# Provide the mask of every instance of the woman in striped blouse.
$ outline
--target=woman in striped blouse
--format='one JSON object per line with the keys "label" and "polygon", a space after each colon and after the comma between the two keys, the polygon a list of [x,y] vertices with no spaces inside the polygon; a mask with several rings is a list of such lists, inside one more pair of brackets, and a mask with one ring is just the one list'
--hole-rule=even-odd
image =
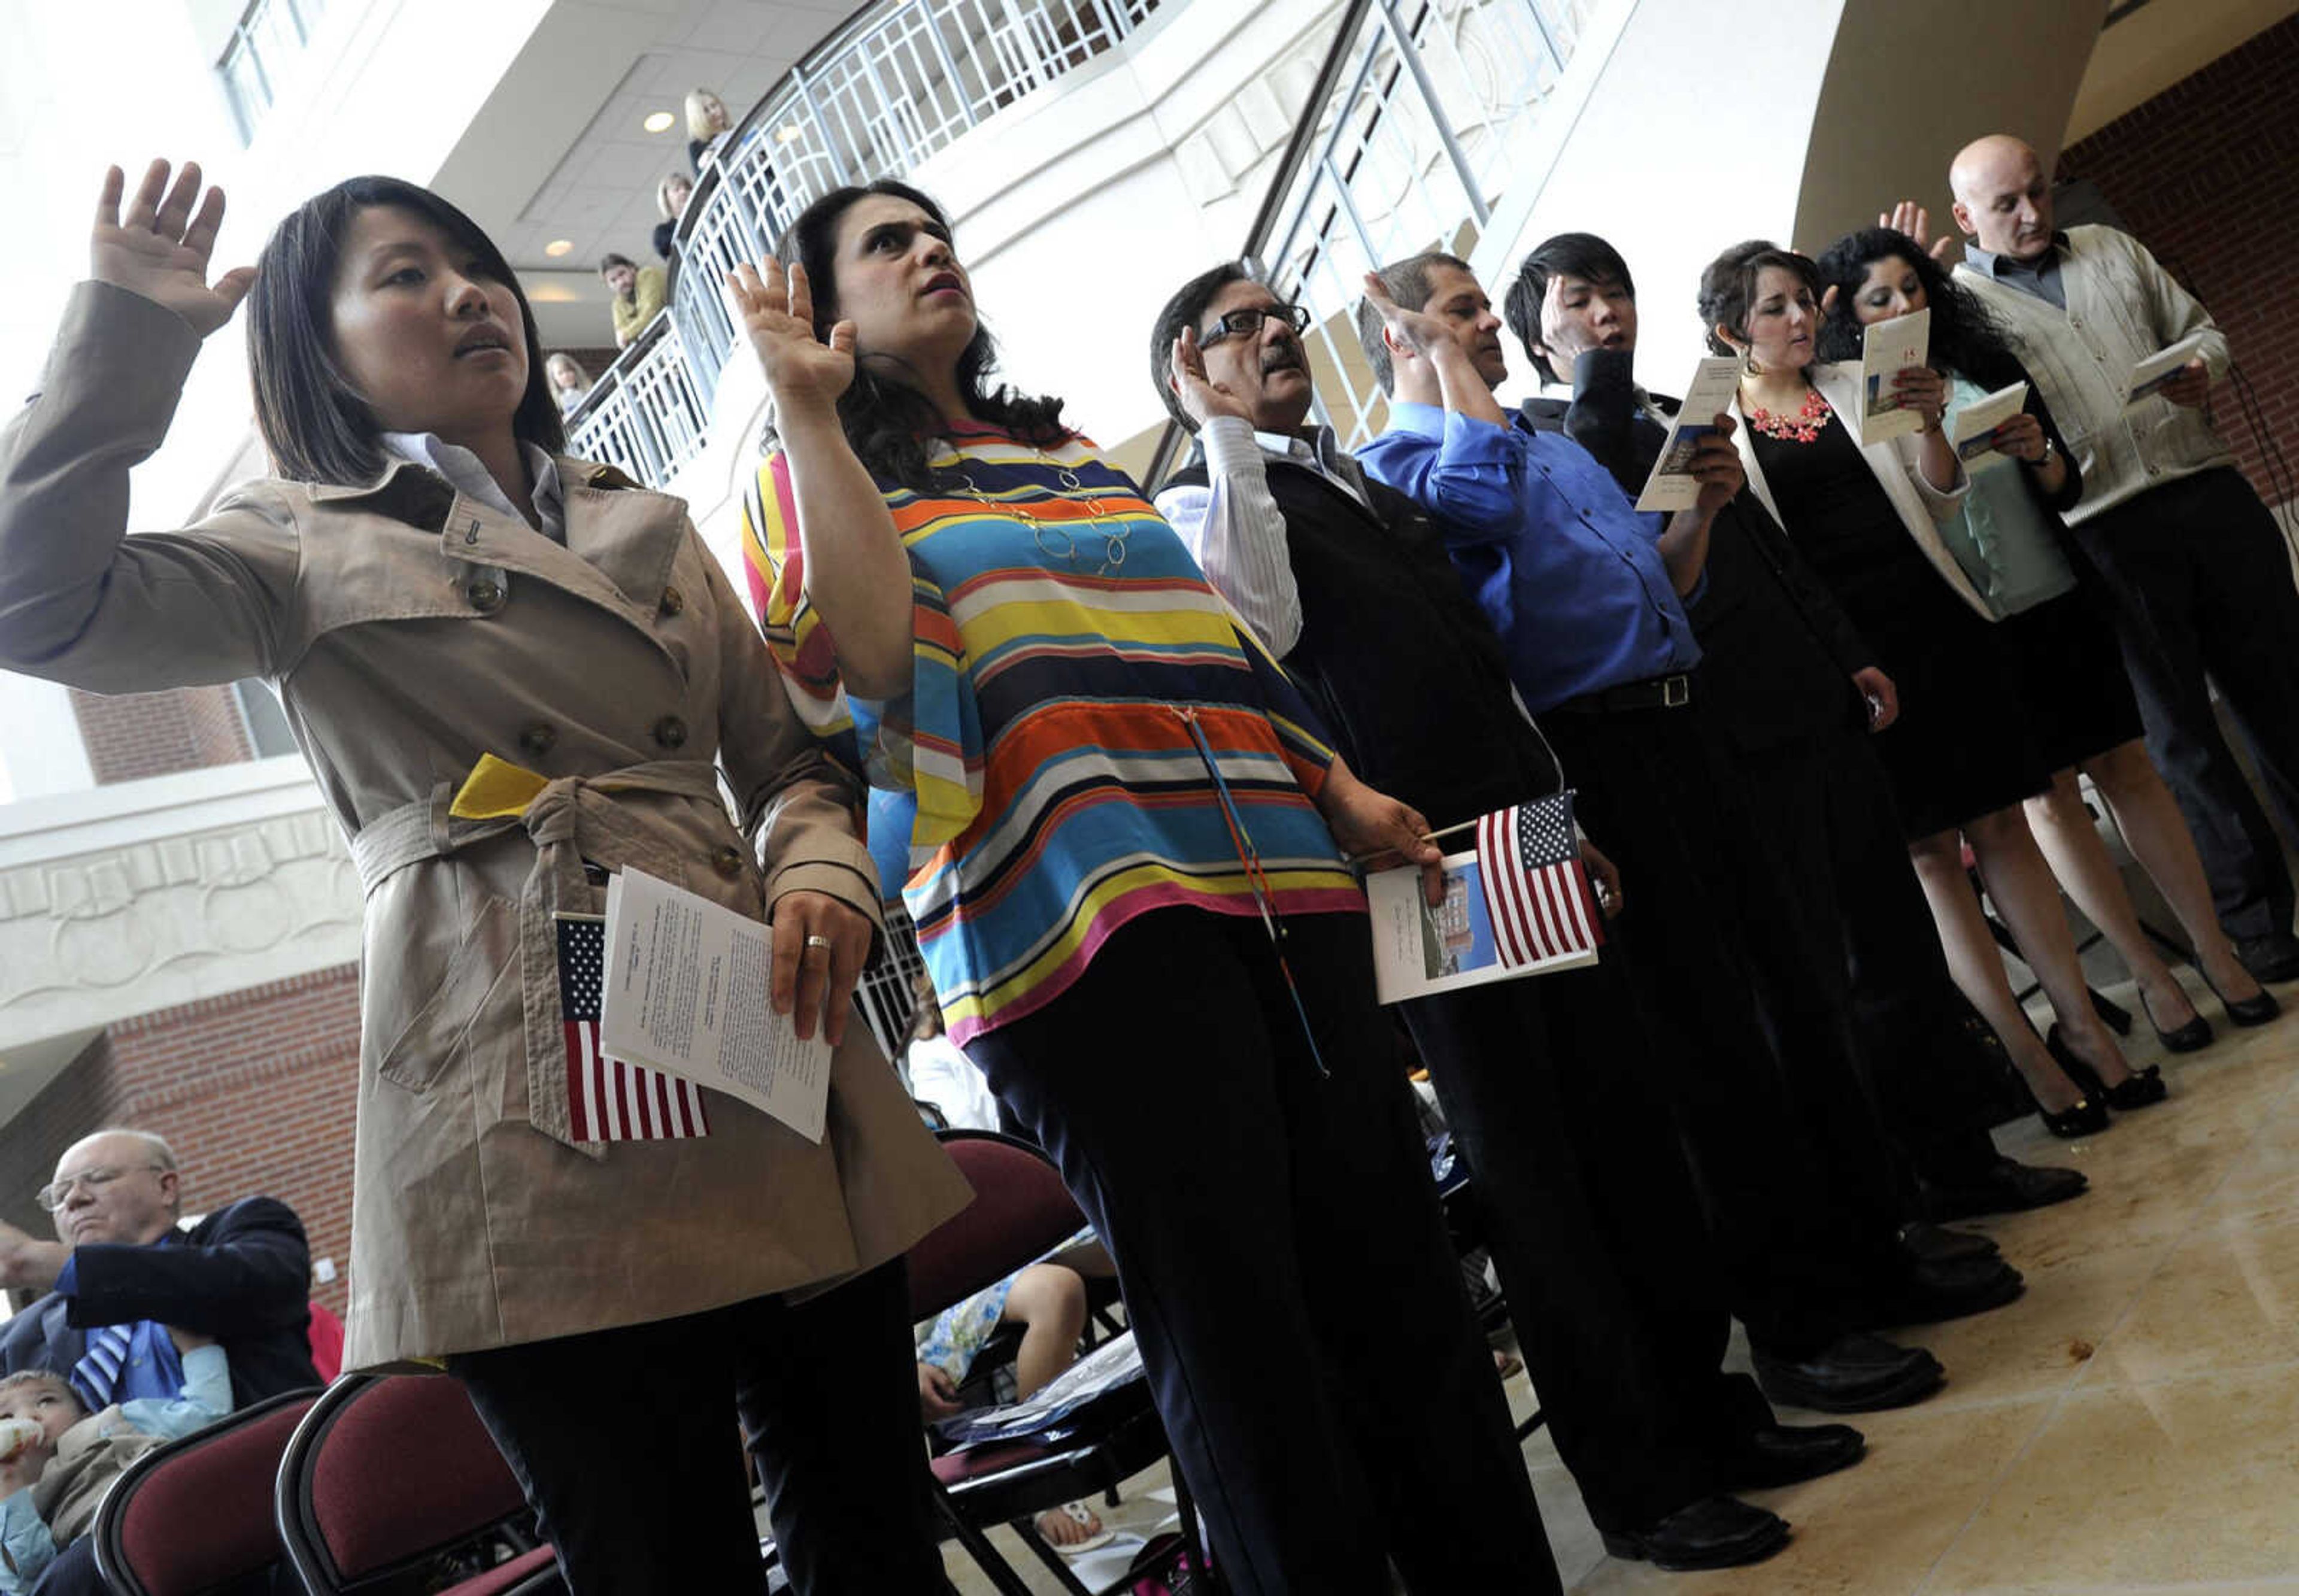
{"label": "woman in striped blouse", "polygon": [[1555,1590],[1555,1574],[1490,1362],[1465,1314],[1390,1028],[1374,1009],[1365,904],[1340,851],[1435,861],[1421,817],[1353,778],[1281,669],[1251,641],[1134,484],[1058,420],[1059,403],[990,386],[994,356],[940,210],[905,185],[884,182],[827,195],[795,222],[776,262],[732,283],[776,403],[777,438],[746,506],[745,550],[768,636],[793,701],[823,736],[865,733],[873,773],[917,794],[907,902],[950,1032],[1050,1152],[1114,1255],[1168,1435],[1210,1529],[1214,1558],[1236,1592],[1383,1592],[1390,1558],[1416,1590]]}

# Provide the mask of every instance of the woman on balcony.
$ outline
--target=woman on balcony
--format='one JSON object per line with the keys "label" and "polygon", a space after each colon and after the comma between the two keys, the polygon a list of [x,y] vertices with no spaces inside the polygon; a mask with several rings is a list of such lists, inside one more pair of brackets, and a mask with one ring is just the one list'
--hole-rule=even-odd
{"label": "woman on balcony", "polygon": [[[2064,910],[2021,804],[2050,786],[2050,771],[2028,715],[2018,653],[1944,544],[1937,528],[1958,512],[1971,486],[1943,427],[1948,379],[1930,364],[1897,374],[1898,399],[1921,416],[1921,431],[1863,445],[1841,416],[1855,401],[1859,372],[1815,364],[1822,316],[1819,272],[1809,258],[1755,240],[1725,252],[1702,273],[1698,305],[1714,351],[1748,358],[1736,404],[1748,485],[1832,591],[1897,687],[1900,716],[1874,740],[1895,790],[1910,852],[1959,986],[2000,1035],[2026,1081],[2044,1124],[2055,1136],[2076,1137],[2107,1128],[2109,1106],[2134,1110],[2162,1100],[2166,1091],[2156,1066],[2135,1074],[2092,1006]],[[2049,995],[2057,1021],[2040,1044],[2013,993],[1962,862],[1967,838],[1990,895]]]}
{"label": "woman on balcony", "polygon": [[1375,1008],[1364,899],[1337,849],[1434,862],[1420,816],[1361,785],[1325,745],[1295,688],[1241,630],[1138,487],[1058,420],[1059,403],[992,386],[994,354],[941,211],[910,187],[884,181],[826,195],[794,223],[776,262],[732,283],[774,396],[778,436],[746,505],[745,553],[784,686],[822,736],[850,735],[849,694],[870,706],[873,768],[917,794],[906,898],[951,1035],[1050,1154],[1114,1256],[1169,1438],[1211,1531],[1214,1561],[1236,1592],[1385,1593],[1390,1558],[1415,1592],[1556,1590],[1554,1569],[1488,1354],[1466,1315],[1391,1032]]}
{"label": "woman on balcony", "polygon": [[[467,217],[429,192],[386,178],[353,179],[309,201],[275,229],[260,263],[207,279],[223,195],[155,162],[121,212],[122,173],[109,172],[94,230],[92,275],[70,298],[45,389],[0,437],[0,666],[109,694],[261,677],[274,684],[366,887],[347,1365],[444,1360],[502,1446],[577,1592],[767,1590],[733,1421],[739,1411],[794,1588],[803,1592],[945,1590],[919,1459],[903,1251],[965,1201],[965,1191],[846,1002],[874,934],[872,872],[851,818],[861,789],[799,723],[739,599],[676,502],[566,454],[531,312],[508,263]],[[728,1096],[680,1097],[650,1072],[578,1073],[569,995],[582,997],[582,956],[564,952],[627,860],[773,927],[773,1002],[834,1043],[826,1134],[818,1144]],[[238,488],[189,529],[125,537],[131,467],[160,445],[195,356],[251,292],[249,345],[258,420],[278,475]],[[588,1080],[633,1111],[592,1115]]]}
{"label": "woman on balcony", "polygon": [[2059,882],[2124,959],[2153,1028],[2168,1051],[2185,1053],[2210,1044],[2213,1033],[2140,926],[2131,898],[2079,791],[2078,770],[2090,776],[2131,849],[2187,931],[2199,970],[2237,1026],[2258,1026],[2278,1018],[2280,1006],[2243,967],[2219,921],[2193,836],[2145,746],[2141,718],[2096,573],[2062,528],[2057,516],[2081,498],[2082,478],[2044,403],[1984,303],[1954,280],[1914,237],[1883,226],[1848,234],[1818,260],[1828,314],[1819,342],[1823,360],[1857,359],[1865,325],[1930,309],[1932,361],[1948,374],[1947,419],[1998,388],[2026,385],[2025,409],[1996,428],[1993,446],[1971,463],[1971,495],[1939,531],[2019,654],[2030,726],[2052,776],[2050,790],[2026,802],[2026,814]]}

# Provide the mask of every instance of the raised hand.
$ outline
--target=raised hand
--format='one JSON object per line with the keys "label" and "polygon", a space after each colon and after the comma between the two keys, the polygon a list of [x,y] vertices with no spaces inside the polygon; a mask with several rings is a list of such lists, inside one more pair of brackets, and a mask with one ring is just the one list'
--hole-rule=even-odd
{"label": "raised hand", "polygon": [[1228,387],[1209,381],[1194,329],[1184,327],[1173,346],[1169,362],[1169,379],[1182,407],[1200,428],[1214,416],[1232,416],[1252,421],[1251,406]]}
{"label": "raised hand", "polygon": [[1906,368],[1895,374],[1892,387],[1902,407],[1918,411],[1924,420],[1924,430],[1930,432],[1938,429],[1946,398],[1946,380],[1938,371],[1928,365]]}
{"label": "raised hand", "polygon": [[153,161],[122,216],[120,207],[126,183],[120,167],[109,167],[102,187],[91,241],[91,275],[96,279],[137,294],[173,311],[203,338],[226,323],[254,282],[254,267],[234,268],[210,284],[207,276],[212,251],[226,208],[223,190],[211,186],[201,196],[202,174],[196,163],[186,162],[170,188],[169,162]]}
{"label": "raised hand", "polygon": [[1378,312],[1396,344],[1420,356],[1453,341],[1451,331],[1442,320],[1423,312],[1405,310],[1390,299],[1378,274],[1369,271],[1364,278],[1365,301]]}
{"label": "raised hand", "polygon": [[1745,484],[1745,468],[1737,446],[1731,440],[1736,424],[1731,416],[1720,411],[1712,419],[1716,430],[1698,439],[1689,463],[1689,472],[1700,485],[1695,508],[1701,514],[1712,515],[1740,492]]}
{"label": "raised hand", "polygon": [[793,263],[785,273],[781,262],[768,258],[761,270],[744,263],[727,274],[728,295],[760,361],[768,385],[779,407],[810,404],[827,408],[834,403],[851,383],[855,369],[856,330],[851,320],[835,324],[826,343],[815,335],[810,289],[803,266]]}
{"label": "raised hand", "polygon": [[1911,201],[1902,200],[1888,212],[1880,213],[1878,225],[1903,233],[1937,261],[1945,264],[1947,254],[1954,248],[1956,241],[1953,234],[1945,234],[1937,241],[1927,243],[1930,229],[1929,210]]}

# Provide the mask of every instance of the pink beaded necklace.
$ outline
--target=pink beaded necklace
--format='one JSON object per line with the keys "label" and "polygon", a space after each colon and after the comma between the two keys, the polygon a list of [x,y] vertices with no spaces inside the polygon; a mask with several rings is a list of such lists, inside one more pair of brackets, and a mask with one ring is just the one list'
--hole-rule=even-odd
{"label": "pink beaded necklace", "polygon": [[1833,410],[1817,389],[1810,389],[1800,410],[1793,416],[1780,416],[1762,407],[1753,406],[1747,411],[1750,427],[1768,436],[1780,440],[1807,443],[1815,442]]}

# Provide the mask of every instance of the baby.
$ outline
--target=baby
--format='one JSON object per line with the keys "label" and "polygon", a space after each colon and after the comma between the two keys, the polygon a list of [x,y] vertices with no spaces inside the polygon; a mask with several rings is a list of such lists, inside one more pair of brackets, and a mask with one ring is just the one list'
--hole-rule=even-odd
{"label": "baby", "polygon": [[170,1333],[180,1351],[184,1382],[178,1398],[135,1398],[91,1415],[68,1379],[49,1370],[26,1370],[0,1379],[0,1596],[18,1596],[31,1586],[59,1549],[87,1532],[106,1490],[130,1461],[161,1442],[189,1434],[228,1414],[233,1407],[228,1366],[223,1351],[212,1339],[172,1327]]}

